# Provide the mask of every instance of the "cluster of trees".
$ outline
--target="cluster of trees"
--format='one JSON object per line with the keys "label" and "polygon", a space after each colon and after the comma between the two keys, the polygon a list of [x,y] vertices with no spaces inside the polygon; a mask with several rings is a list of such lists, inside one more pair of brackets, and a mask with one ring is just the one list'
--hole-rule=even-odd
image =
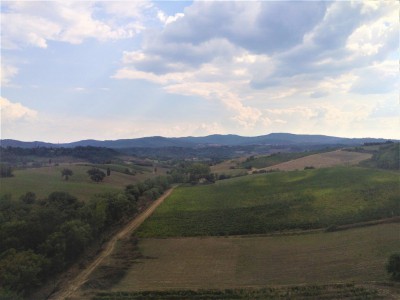
{"label": "cluster of trees", "polygon": [[47,280],[73,263],[94,240],[99,238],[109,227],[128,221],[137,211],[138,201],[145,200],[153,200],[160,196],[170,185],[170,178],[160,177],[145,182],[127,186],[123,192],[102,194],[86,204],[66,192],[53,192],[45,199],[37,199],[34,193],[29,192],[17,200],[13,200],[9,195],[3,196],[0,202],[0,297],[14,293],[22,295],[26,295]]}
{"label": "cluster of trees", "polygon": [[2,163],[0,163],[0,177],[13,177],[12,169],[10,165]]}
{"label": "cluster of trees", "polygon": [[172,182],[187,183],[196,184],[200,182],[200,181],[204,181],[210,183],[214,183],[217,178],[216,174],[212,173],[209,165],[204,163],[196,162],[197,163],[185,162],[181,162],[176,164],[174,168],[170,171],[168,173],[171,178]]}
{"label": "cluster of trees", "polygon": [[99,182],[103,180],[106,176],[106,173],[97,168],[92,168],[88,170],[87,173],[91,179],[92,181]]}
{"label": "cluster of trees", "polygon": [[115,158],[119,153],[115,150],[107,148],[102,147],[84,146],[86,147],[80,146],[72,148],[54,148],[40,147],[32,148],[10,147],[0,147],[0,154],[2,161],[10,163],[15,164],[21,163],[29,161],[30,157],[47,157],[51,158],[65,156],[71,156],[77,158],[84,159],[93,163],[101,163],[108,162]]}
{"label": "cluster of trees", "polygon": [[400,151],[399,142],[394,143],[390,141],[389,143],[385,143],[379,147],[379,150],[373,152],[372,158],[368,160],[360,163],[365,166],[385,169],[398,170],[400,169]]}

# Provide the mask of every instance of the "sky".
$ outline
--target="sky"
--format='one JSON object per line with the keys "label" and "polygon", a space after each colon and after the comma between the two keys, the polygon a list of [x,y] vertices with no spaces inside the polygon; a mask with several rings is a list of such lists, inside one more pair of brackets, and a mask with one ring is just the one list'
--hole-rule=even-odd
{"label": "sky", "polygon": [[234,134],[254,136],[278,132],[301,134],[319,134],[343,137],[363,137],[400,138],[399,99],[399,1],[375,1],[103,1],[1,1],[1,138],[28,141],[68,142],[86,139],[111,140],[149,136],[177,137],[216,134]]}

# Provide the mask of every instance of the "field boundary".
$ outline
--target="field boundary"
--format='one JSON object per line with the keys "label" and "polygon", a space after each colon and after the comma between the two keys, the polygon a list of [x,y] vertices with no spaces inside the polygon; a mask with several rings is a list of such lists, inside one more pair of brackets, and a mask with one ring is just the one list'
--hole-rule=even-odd
{"label": "field boundary", "polygon": [[[276,232],[256,234],[230,235],[220,235],[198,236],[175,236],[167,237],[168,239],[200,238],[219,238],[223,239],[228,238],[246,238],[263,237],[286,236],[304,235],[321,233],[324,232],[328,232],[343,231],[352,229],[372,226],[385,224],[396,223],[400,223],[400,216],[393,217],[375,220],[342,225],[334,225],[331,229],[327,227],[313,229],[280,231]],[[149,239],[165,239],[166,237],[150,237]],[[148,239],[147,237],[143,237],[139,239]]]}
{"label": "field boundary", "polygon": [[176,186],[174,186],[168,190],[159,198],[155,201],[143,212],[137,216],[130,222],[125,226],[110,240],[107,243],[95,259],[91,262],[89,266],[69,282],[65,288],[49,296],[48,299],[53,300],[62,299],[66,299],[70,297],[87,281],[89,276],[104,260],[107,257],[112,253],[117,242],[119,240],[125,237],[131,233],[141,225],[155,210],[172,192]]}
{"label": "field boundary", "polygon": [[341,231],[356,228],[371,226],[383,224],[394,223],[400,223],[400,216],[396,216],[394,217],[376,220],[369,221],[356,223],[343,225],[335,226],[330,230],[328,231]]}

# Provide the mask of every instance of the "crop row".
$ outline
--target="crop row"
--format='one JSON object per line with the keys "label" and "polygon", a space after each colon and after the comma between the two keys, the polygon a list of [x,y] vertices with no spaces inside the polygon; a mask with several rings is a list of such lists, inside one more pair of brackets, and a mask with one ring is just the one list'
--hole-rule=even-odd
{"label": "crop row", "polygon": [[115,300],[148,299],[350,299],[378,299],[382,298],[376,290],[358,287],[353,284],[331,284],[329,285],[318,285],[268,288],[252,289],[254,288],[242,289],[208,290],[179,290],[157,291],[129,292],[102,292],[95,295],[94,300]]}

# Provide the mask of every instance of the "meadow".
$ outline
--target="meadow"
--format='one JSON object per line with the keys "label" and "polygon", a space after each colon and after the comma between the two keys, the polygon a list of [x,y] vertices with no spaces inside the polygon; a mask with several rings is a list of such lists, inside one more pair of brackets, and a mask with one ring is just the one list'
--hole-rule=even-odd
{"label": "meadow", "polygon": [[310,170],[253,175],[225,180],[208,185],[178,188],[141,227],[138,232],[139,237],[207,236],[224,235],[259,234],[285,230],[321,228],[333,225],[340,225],[379,219],[400,215],[399,176],[396,172],[355,167],[338,167]]}
{"label": "meadow", "polygon": [[[17,170],[13,171],[14,177],[0,178],[1,195],[9,194],[12,195],[13,199],[17,199],[28,192],[34,192],[38,198],[44,198],[54,191],[59,191],[68,192],[80,200],[87,201],[94,195],[109,192],[117,192],[123,190],[126,185],[138,182],[152,176],[150,172],[134,176],[118,172],[112,171],[110,176],[106,176],[102,182],[96,183],[91,180],[86,172],[93,166],[91,165],[60,164],[57,166],[50,166]],[[66,168],[73,170],[73,175],[69,177],[68,182],[61,177],[61,169]]]}
{"label": "meadow", "polygon": [[399,232],[400,223],[366,227],[337,232],[324,232],[305,234],[259,237],[250,236],[244,237],[205,237],[154,239],[140,239],[138,246],[143,256],[135,261],[123,279],[111,289],[112,292],[129,291],[139,291],[217,289],[276,287],[282,285],[322,285],[334,283],[364,283],[372,287],[374,283],[387,281],[389,277],[385,270],[385,266],[388,256],[400,248]]}

